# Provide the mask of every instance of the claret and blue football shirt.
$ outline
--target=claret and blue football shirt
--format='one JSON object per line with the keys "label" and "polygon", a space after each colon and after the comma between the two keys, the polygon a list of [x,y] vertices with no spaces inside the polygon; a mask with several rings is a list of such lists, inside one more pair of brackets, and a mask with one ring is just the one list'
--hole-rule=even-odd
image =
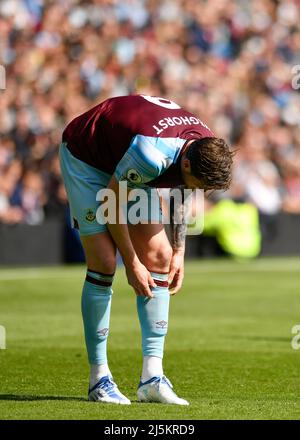
{"label": "claret and blue football shirt", "polygon": [[108,99],[74,119],[66,128],[63,134],[63,141],[67,143],[67,148],[78,159],[98,169],[116,177],[118,181],[127,180],[129,184],[157,187],[172,187],[184,184],[181,176],[180,159],[189,140],[214,136],[210,129],[198,118],[172,101],[163,98],[144,95],[130,95]]}

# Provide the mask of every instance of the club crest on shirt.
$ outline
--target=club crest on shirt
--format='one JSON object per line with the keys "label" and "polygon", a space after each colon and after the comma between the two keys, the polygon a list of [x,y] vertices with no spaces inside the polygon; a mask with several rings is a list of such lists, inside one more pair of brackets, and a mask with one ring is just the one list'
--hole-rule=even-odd
{"label": "club crest on shirt", "polygon": [[88,209],[86,212],[85,219],[89,222],[93,222],[96,218],[96,216],[93,210],[92,209]]}
{"label": "club crest on shirt", "polygon": [[132,169],[128,169],[126,174],[127,180],[131,182],[136,184],[141,183],[142,179],[142,178],[138,171],[134,169],[130,168]]}

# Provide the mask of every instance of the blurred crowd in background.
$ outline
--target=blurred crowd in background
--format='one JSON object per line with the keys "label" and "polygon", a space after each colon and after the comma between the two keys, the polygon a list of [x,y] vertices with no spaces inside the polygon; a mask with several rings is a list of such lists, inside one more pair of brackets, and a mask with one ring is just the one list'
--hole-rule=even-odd
{"label": "blurred crowd in background", "polygon": [[6,68],[6,89],[0,91],[0,222],[38,224],[48,217],[65,215],[66,198],[60,175],[57,153],[63,128],[71,119],[108,97],[138,93],[168,97],[199,116],[220,137],[224,137],[237,151],[232,189],[222,196],[251,201],[265,215],[272,216],[282,211],[300,213],[300,93],[292,88],[292,66],[300,64],[300,0],[54,0],[0,0],[0,63]]}

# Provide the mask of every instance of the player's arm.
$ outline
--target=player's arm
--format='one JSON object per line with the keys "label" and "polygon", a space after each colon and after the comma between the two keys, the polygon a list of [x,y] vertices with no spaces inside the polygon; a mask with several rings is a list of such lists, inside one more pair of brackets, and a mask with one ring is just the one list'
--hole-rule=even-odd
{"label": "player's arm", "polygon": [[170,208],[171,212],[170,214],[172,237],[171,235],[173,251],[176,252],[184,252],[185,248],[185,241],[187,228],[186,221],[184,213],[184,186],[180,186],[175,189],[181,192],[181,203],[174,203],[174,199],[171,198]]}
{"label": "player's arm", "polygon": [[187,228],[186,221],[184,213],[184,187],[175,188],[181,191],[181,199],[182,203],[174,203],[174,199],[171,198],[170,208],[171,238],[171,243],[173,250],[173,255],[170,266],[169,283],[170,293],[174,294],[178,292],[182,285],[184,274],[184,261],[185,245]]}
{"label": "player's arm", "polygon": [[133,139],[129,148],[117,166],[114,175],[109,183],[108,188],[112,189],[116,196],[116,217],[117,221],[116,224],[108,224],[109,231],[121,254],[125,265],[129,284],[133,286],[137,294],[151,297],[152,295],[149,285],[154,287],[155,284],[149,272],[139,259],[132,244],[127,224],[121,224],[118,220],[120,215],[119,200],[119,181],[127,182],[127,183],[136,187],[154,179],[163,172],[169,162],[157,146],[159,139],[140,135],[136,135]]}
{"label": "player's arm", "polygon": [[148,270],[140,261],[136,253],[131,240],[127,224],[119,224],[120,215],[119,204],[119,183],[114,175],[109,183],[108,188],[114,191],[116,198],[116,224],[108,223],[107,225],[110,233],[123,259],[129,284],[134,288],[136,294],[148,297],[154,297],[149,287],[149,286],[154,287],[156,286]]}

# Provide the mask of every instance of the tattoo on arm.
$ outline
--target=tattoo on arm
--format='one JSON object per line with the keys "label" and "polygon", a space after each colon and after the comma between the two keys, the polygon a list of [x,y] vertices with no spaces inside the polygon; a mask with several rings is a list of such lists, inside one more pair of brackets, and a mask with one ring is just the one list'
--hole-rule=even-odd
{"label": "tattoo on arm", "polygon": [[175,189],[181,191],[181,199],[182,203],[174,203],[174,199],[175,198],[171,197],[170,206],[171,213],[170,217],[171,221],[171,234],[172,244],[173,250],[177,250],[181,249],[184,250],[185,246],[185,239],[186,235],[187,227],[184,214],[184,187],[179,187]]}
{"label": "tattoo on arm", "polygon": [[186,224],[175,224],[174,226],[173,224],[172,244],[173,250],[177,250],[181,249],[184,250],[185,246],[186,228]]}

